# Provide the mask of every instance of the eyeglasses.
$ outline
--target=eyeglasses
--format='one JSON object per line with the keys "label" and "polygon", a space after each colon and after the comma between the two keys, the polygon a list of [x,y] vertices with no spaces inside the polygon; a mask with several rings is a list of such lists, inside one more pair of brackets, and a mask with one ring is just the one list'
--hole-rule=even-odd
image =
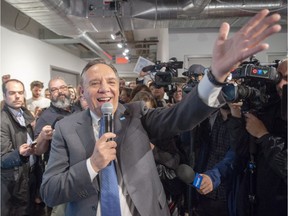
{"label": "eyeglasses", "polygon": [[69,88],[67,86],[63,85],[58,88],[54,87],[50,89],[51,93],[58,93],[60,89],[61,91],[65,91]]}

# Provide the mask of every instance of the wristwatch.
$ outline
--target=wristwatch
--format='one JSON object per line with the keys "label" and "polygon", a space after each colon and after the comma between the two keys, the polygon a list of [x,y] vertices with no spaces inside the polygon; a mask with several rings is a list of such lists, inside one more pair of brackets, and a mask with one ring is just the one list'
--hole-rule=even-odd
{"label": "wristwatch", "polygon": [[229,83],[225,82],[221,82],[217,81],[213,74],[212,73],[211,69],[209,68],[205,68],[204,70],[204,74],[207,74],[207,76],[210,82],[216,86],[217,86],[221,87],[226,85]]}

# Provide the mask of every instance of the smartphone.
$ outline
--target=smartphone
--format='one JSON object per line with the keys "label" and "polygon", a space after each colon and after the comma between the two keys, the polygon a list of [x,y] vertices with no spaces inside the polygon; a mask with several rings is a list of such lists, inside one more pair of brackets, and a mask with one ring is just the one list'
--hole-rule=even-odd
{"label": "smartphone", "polygon": [[31,144],[30,142],[30,147],[33,148],[37,143],[37,141],[35,139]]}

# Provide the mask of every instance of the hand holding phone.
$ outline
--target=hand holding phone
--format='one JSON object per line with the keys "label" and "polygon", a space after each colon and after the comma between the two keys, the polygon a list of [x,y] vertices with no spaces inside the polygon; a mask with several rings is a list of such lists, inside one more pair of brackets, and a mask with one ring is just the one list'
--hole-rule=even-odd
{"label": "hand holding phone", "polygon": [[30,144],[31,149],[32,148],[37,144],[37,140],[35,140],[31,143]]}

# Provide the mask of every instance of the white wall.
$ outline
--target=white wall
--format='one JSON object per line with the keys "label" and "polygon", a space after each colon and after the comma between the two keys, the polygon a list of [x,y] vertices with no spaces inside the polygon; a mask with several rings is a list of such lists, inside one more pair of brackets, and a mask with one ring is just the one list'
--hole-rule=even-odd
{"label": "white wall", "polygon": [[[40,40],[13,32],[1,26],[1,62],[0,66],[1,70],[1,75],[10,74],[11,78],[15,78],[20,80],[24,83],[26,91],[26,97],[31,98],[30,83],[34,80],[38,80],[44,82],[45,89],[48,85],[48,82],[50,78],[50,66],[54,66],[72,71],[76,73],[80,73],[83,68],[87,63],[79,58],[67,52],[47,43],[40,41]],[[1,92],[1,100],[2,98],[2,90]]]}

